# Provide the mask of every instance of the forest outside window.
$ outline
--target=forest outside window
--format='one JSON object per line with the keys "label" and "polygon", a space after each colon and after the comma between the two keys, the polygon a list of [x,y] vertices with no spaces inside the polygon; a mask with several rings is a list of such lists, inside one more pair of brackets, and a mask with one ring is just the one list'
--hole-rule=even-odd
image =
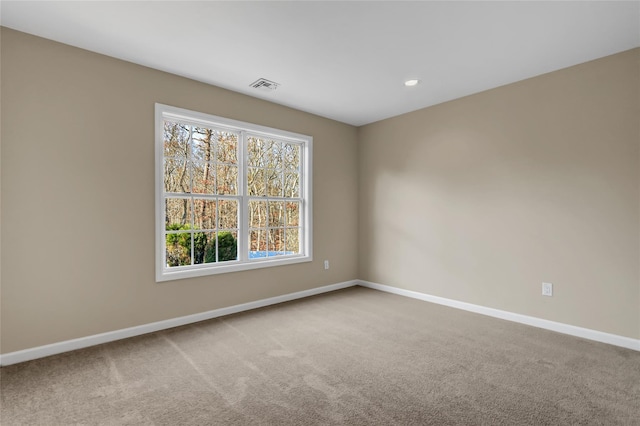
{"label": "forest outside window", "polygon": [[311,260],[311,157],[312,141],[311,137],[168,106],[156,103],[156,281],[162,281],[309,261]]}

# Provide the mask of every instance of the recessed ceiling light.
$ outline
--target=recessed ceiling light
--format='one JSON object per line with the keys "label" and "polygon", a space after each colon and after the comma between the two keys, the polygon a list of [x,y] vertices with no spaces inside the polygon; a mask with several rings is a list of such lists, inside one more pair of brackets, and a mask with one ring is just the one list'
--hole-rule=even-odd
{"label": "recessed ceiling light", "polygon": [[417,86],[415,85],[419,84],[420,80],[416,79],[409,79],[411,80],[406,80],[404,83],[404,85],[409,87],[412,86]]}

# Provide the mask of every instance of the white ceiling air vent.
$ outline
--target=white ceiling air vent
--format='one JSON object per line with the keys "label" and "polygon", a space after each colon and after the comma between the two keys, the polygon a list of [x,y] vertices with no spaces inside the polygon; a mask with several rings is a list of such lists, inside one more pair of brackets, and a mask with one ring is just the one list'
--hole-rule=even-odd
{"label": "white ceiling air vent", "polygon": [[261,78],[257,80],[250,84],[251,87],[265,91],[273,91],[277,89],[280,84],[263,78]]}

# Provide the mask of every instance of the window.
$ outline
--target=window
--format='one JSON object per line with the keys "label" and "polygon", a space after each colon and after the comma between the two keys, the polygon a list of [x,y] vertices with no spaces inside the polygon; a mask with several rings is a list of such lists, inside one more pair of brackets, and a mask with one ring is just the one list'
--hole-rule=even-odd
{"label": "window", "polygon": [[294,263],[312,261],[311,171],[312,137],[306,136],[159,104],[156,104],[156,279],[162,281]]}

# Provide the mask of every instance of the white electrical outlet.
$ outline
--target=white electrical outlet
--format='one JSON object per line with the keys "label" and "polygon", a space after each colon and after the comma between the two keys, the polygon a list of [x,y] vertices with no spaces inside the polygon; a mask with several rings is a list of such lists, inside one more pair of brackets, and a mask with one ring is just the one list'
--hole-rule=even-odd
{"label": "white electrical outlet", "polygon": [[552,296],[553,294],[553,284],[551,283],[547,283],[543,282],[542,285],[542,295],[545,296]]}
{"label": "white electrical outlet", "polygon": [[329,269],[329,262],[328,260],[324,260],[324,269],[327,270]]}

